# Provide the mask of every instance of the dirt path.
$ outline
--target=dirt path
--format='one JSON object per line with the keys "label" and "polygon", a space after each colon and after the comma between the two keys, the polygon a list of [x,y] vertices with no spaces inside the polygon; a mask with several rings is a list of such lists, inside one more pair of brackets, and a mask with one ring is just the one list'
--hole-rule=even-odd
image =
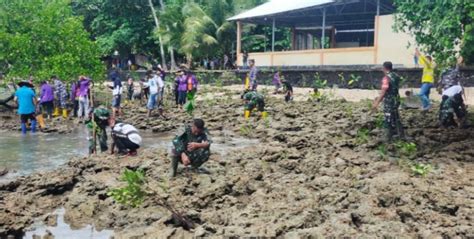
{"label": "dirt path", "polygon": [[[404,125],[417,146],[417,151],[409,156],[400,156],[394,145],[386,145],[387,153],[380,149],[381,129],[377,128],[377,116],[368,113],[367,102],[355,103],[336,101],[320,104],[303,101],[286,104],[279,99],[268,99],[269,120],[265,121],[254,118],[247,122],[242,118],[241,100],[235,100],[239,92],[225,91],[224,96],[208,101],[204,95],[195,115],[204,118],[212,135],[230,134],[259,139],[260,143],[248,148],[231,151],[225,157],[215,154],[205,166],[211,174],[199,174],[180,168],[179,177],[173,180],[167,178],[169,166],[168,152],[164,150],[144,150],[135,158],[117,158],[107,155],[73,160],[59,170],[49,173],[32,175],[0,186],[0,237],[9,234],[19,233],[36,218],[61,206],[66,209],[65,219],[75,226],[93,223],[98,228],[114,228],[117,238],[187,238],[198,236],[217,238],[237,236],[242,237],[282,237],[287,238],[332,237],[358,237],[379,238],[383,237],[466,238],[474,236],[474,169],[473,128],[446,130],[437,128],[437,116],[435,112],[424,114],[415,110],[401,112]],[[125,168],[145,170],[149,182],[167,202],[181,211],[197,225],[196,229],[188,231],[175,224],[170,213],[159,206],[157,197],[148,197],[140,207],[133,209],[116,204],[106,193],[108,189],[121,185],[118,179]],[[167,113],[171,120],[146,119],[144,110],[135,107],[127,109],[126,121],[131,122],[142,130],[148,129],[157,132],[171,132],[191,118],[175,109]],[[415,176],[410,168],[410,162],[430,164],[433,168],[425,177]],[[366,136],[361,134],[361,129],[368,129]]]}

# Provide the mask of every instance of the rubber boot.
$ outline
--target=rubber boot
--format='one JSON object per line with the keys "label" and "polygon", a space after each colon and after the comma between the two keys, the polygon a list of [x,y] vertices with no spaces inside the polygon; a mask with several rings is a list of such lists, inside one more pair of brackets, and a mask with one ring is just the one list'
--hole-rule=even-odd
{"label": "rubber boot", "polygon": [[41,115],[36,116],[36,118],[39,124],[39,126],[41,129],[45,129],[46,127],[44,120],[44,118],[42,114],[39,114]]}
{"label": "rubber boot", "polygon": [[260,113],[262,114],[261,115],[262,119],[266,119],[268,115],[268,113],[264,111]]}
{"label": "rubber boot", "polygon": [[37,121],[36,120],[32,120],[31,123],[31,131],[32,133],[36,133],[36,129]]}
{"label": "rubber boot", "polygon": [[62,116],[65,120],[66,119],[68,118],[68,113],[67,109],[62,109]]}
{"label": "rubber boot", "polygon": [[171,157],[171,166],[169,176],[170,178],[175,177],[177,172],[179,160],[179,158],[180,157],[172,155],[174,156]]}
{"label": "rubber boot", "polygon": [[245,119],[249,119],[250,117],[250,111],[249,110],[245,110],[244,115]]}
{"label": "rubber boot", "polygon": [[57,107],[54,108],[53,117],[56,117],[60,115],[59,108]]}
{"label": "rubber boot", "polygon": [[21,128],[22,134],[24,134],[25,135],[27,131],[27,128],[26,123],[21,123]]}

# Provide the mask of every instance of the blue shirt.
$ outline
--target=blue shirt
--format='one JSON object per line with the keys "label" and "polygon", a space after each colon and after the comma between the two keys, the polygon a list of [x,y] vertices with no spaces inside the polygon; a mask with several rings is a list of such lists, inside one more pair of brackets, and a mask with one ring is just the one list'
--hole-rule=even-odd
{"label": "blue shirt", "polygon": [[31,88],[24,86],[23,86],[15,92],[15,96],[17,97],[19,107],[18,108],[18,114],[28,114],[35,113],[35,106],[33,101],[35,97],[35,93],[34,92]]}

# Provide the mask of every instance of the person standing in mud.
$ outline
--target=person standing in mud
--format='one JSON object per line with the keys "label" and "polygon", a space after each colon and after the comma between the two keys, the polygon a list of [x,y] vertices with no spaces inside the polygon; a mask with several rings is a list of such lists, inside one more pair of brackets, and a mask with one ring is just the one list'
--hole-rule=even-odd
{"label": "person standing in mud", "polygon": [[177,89],[178,95],[178,108],[182,109],[183,106],[186,102],[186,97],[188,88],[187,83],[187,79],[186,75],[183,70],[179,70],[181,71],[178,71],[178,75],[175,80],[178,87]]}
{"label": "person standing in mud", "polygon": [[79,82],[75,81],[71,84],[70,99],[70,100],[73,104],[73,117],[78,117],[78,113],[79,101],[78,103],[79,95]]}
{"label": "person standing in mud", "polygon": [[261,117],[264,118],[266,117],[266,113],[264,109],[265,106],[264,97],[263,95],[255,91],[249,91],[243,94],[241,98],[245,101],[244,114],[245,119],[251,118],[250,117],[251,113],[253,109],[257,108],[260,113],[261,111]]}
{"label": "person standing in mud", "polygon": [[50,78],[53,82],[54,87],[55,103],[54,116],[59,116],[60,114],[60,108],[61,110],[62,116],[65,120],[68,116],[67,107],[67,92],[66,87],[61,80],[59,80],[57,76],[53,76]]}
{"label": "person standing in mud", "polygon": [[123,88],[121,80],[117,75],[116,77],[111,80],[113,80],[112,95],[112,117],[115,118],[118,114],[118,116],[122,115],[121,104],[121,97],[123,92]]}
{"label": "person standing in mud", "polygon": [[400,140],[405,138],[403,126],[401,122],[398,109],[400,105],[399,86],[400,78],[397,74],[392,71],[393,67],[391,62],[384,62],[383,65],[384,79],[383,77],[380,96],[374,100],[373,107],[373,111],[377,110],[380,103],[383,101],[384,107],[383,109],[384,115],[386,134],[386,138],[387,142],[391,142],[395,133]]}
{"label": "person standing in mud", "polygon": [[106,127],[110,125],[109,119],[110,121],[110,113],[105,107],[99,106],[98,108],[90,112],[89,120],[85,122],[88,130],[89,151],[89,155],[96,154],[97,138],[98,138],[101,151],[102,152],[108,151],[107,138]]}
{"label": "person standing in mud", "polygon": [[[457,127],[461,128],[465,126],[465,121],[467,114],[467,108],[464,102],[463,96],[464,92],[461,82],[461,76],[459,70],[460,65],[463,63],[463,59],[461,56],[458,60],[456,67],[449,69],[442,73],[440,82],[438,87],[438,91],[442,93],[442,101],[440,105],[439,118],[441,126],[446,127]],[[457,121],[454,120],[454,114],[456,115]]]}
{"label": "person standing in mud", "polygon": [[284,83],[283,84],[285,93],[285,102],[289,102],[293,100],[293,88],[290,82],[286,80],[282,82]]}
{"label": "person standing in mud", "polygon": [[206,132],[205,123],[202,119],[194,119],[192,125],[185,127],[184,133],[178,135],[172,142],[174,147],[172,151],[171,167],[170,172],[170,177],[175,177],[177,172],[178,164],[181,163],[185,166],[190,166],[195,169],[197,169],[203,164],[209,160],[210,154],[210,148],[212,141],[208,137]]}
{"label": "person standing in mud", "polygon": [[274,94],[278,94],[279,93],[279,89],[281,88],[282,83],[280,75],[280,73],[278,70],[274,75],[272,82],[274,84],[275,88]]}
{"label": "person standing in mud", "polygon": [[256,91],[258,86],[257,79],[258,70],[256,66],[255,65],[255,61],[254,59],[250,59],[249,62],[250,69],[249,73],[250,85],[250,89],[254,91]]}
{"label": "person standing in mud", "polygon": [[48,119],[52,119],[53,118],[54,98],[53,88],[49,85],[47,81],[42,81],[40,84],[40,99],[39,103],[42,108],[43,109],[41,110],[45,112]]}
{"label": "person standing in mud", "polygon": [[434,73],[435,65],[433,61],[432,60],[431,56],[423,56],[417,48],[416,51],[416,55],[420,60],[420,62],[423,67],[422,85],[418,96],[420,97],[422,104],[422,110],[425,111],[429,110],[431,107],[431,103],[429,97],[431,88],[433,87],[434,81]]}
{"label": "person standing in mud", "polygon": [[36,99],[35,93],[32,88],[34,87],[32,84],[26,81],[23,81],[18,84],[19,88],[15,93],[14,101],[16,101],[18,105],[18,114],[20,115],[21,125],[21,131],[24,136],[27,132],[27,127],[26,125],[29,119],[31,122],[31,132],[34,133],[36,132],[36,123],[37,123],[35,114],[36,110]]}
{"label": "person standing in mud", "polygon": [[89,120],[89,115],[90,103],[89,98],[91,81],[86,77],[81,75],[79,80],[78,87],[78,103],[79,105],[78,110],[78,114],[81,121],[84,120]]}

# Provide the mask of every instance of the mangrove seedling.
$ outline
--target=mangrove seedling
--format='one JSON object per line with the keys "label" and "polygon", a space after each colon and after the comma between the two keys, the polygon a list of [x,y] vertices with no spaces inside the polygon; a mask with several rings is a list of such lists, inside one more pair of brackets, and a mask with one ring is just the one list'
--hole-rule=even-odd
{"label": "mangrove seedling", "polygon": [[252,130],[253,130],[251,125],[249,124],[245,124],[241,126],[240,131],[241,135],[246,136],[250,136],[252,134]]}
{"label": "mangrove seedling", "polygon": [[421,177],[425,177],[432,169],[432,166],[429,164],[418,163],[414,163],[411,167],[411,172],[412,170],[413,174],[423,176]]}
{"label": "mangrove seedling", "polygon": [[357,131],[356,140],[357,144],[359,144],[359,145],[368,143],[369,139],[369,130],[365,128],[362,128]]}
{"label": "mangrove seedling", "polygon": [[138,207],[144,200],[146,193],[143,188],[145,181],[145,173],[141,170],[133,171],[126,168],[120,180],[127,183],[125,187],[114,189],[108,190],[107,195],[113,198],[117,202],[124,205],[134,207]]}
{"label": "mangrove seedling", "polygon": [[416,155],[417,151],[417,146],[415,143],[411,142],[410,142],[399,141],[395,143],[396,148],[398,149],[399,155],[405,156],[408,157],[412,157]]}
{"label": "mangrove seedling", "polygon": [[192,116],[195,108],[195,101],[196,97],[195,96],[195,92],[193,91],[189,92],[188,91],[186,98],[187,96],[187,101],[185,105],[184,106],[185,110],[188,114]]}
{"label": "mangrove seedling", "polygon": [[351,74],[348,82],[348,85],[351,86],[354,84],[356,84],[360,81],[361,77],[361,76],[353,74]]}
{"label": "mangrove seedling", "polygon": [[385,144],[382,144],[377,147],[377,151],[376,151],[378,155],[382,158],[385,158],[386,157],[388,152]]}
{"label": "mangrove seedling", "polygon": [[379,114],[376,116],[375,123],[376,128],[381,129],[384,127],[384,118],[383,114]]}
{"label": "mangrove seedling", "polygon": [[327,88],[327,80],[322,80],[319,73],[315,73],[313,87],[318,89],[322,89]]}

